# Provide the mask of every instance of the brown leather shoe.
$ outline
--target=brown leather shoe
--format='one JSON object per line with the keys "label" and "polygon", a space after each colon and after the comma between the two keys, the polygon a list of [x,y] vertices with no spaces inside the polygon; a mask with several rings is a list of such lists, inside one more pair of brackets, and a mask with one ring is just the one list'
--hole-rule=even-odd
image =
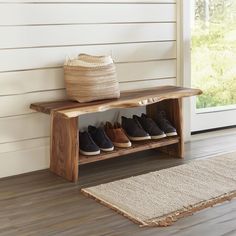
{"label": "brown leather shoe", "polygon": [[124,131],[119,123],[115,123],[114,126],[109,122],[106,122],[104,129],[107,135],[110,139],[114,145],[114,146],[122,148],[132,147],[130,146],[132,145],[130,141],[126,135]]}

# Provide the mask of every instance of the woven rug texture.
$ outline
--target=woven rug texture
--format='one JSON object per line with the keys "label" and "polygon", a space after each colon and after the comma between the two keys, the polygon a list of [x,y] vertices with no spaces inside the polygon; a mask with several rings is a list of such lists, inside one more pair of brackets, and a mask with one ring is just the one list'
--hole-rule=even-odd
{"label": "woven rug texture", "polygon": [[197,211],[231,199],[236,197],[236,152],[227,154],[189,162],[189,163],[166,169],[116,181],[92,187],[81,189],[82,193],[115,210],[126,217],[142,226],[168,226],[180,218],[190,215]]}

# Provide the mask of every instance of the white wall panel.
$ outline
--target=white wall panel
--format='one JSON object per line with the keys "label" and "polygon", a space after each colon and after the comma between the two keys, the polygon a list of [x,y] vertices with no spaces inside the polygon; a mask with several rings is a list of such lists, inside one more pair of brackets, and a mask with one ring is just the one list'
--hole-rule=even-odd
{"label": "white wall panel", "polygon": [[44,102],[49,101],[66,99],[66,93],[64,89],[60,90],[48,91],[29,93],[19,95],[5,96],[0,97],[0,117],[15,116],[35,112],[29,108],[30,104],[36,102]]}
{"label": "white wall panel", "polygon": [[103,44],[118,43],[158,41],[171,40],[176,40],[176,23],[147,23],[149,24],[142,23],[136,24],[108,24],[70,25],[37,26],[14,26],[0,27],[0,33],[1,37],[0,44],[0,49],[7,48],[36,47],[71,45],[92,44]]}
{"label": "white wall panel", "polygon": [[[176,41],[171,41],[169,42],[153,42],[143,43],[121,44],[105,45],[83,46],[62,47],[40,48],[18,49],[12,50],[1,50],[0,55],[0,71],[5,71],[22,70],[38,68],[53,67],[62,66],[67,56],[71,58],[76,57],[80,53],[86,53],[94,55],[112,55],[115,62],[123,62],[144,61],[148,60],[171,59],[176,58]],[[2,78],[1,73],[0,74],[0,79]]]}
{"label": "white wall panel", "polygon": [[176,21],[176,10],[174,4],[164,4],[160,5],[154,4],[70,4],[72,3],[66,4],[6,4],[0,7],[0,25],[17,25],[48,24],[68,24],[99,23],[142,22],[171,22]]}
{"label": "white wall panel", "polygon": [[[176,84],[177,53],[176,30],[176,0],[112,0],[108,1],[96,0],[91,1],[79,0],[66,1],[62,0],[0,0],[0,132],[0,177],[23,173],[49,167],[49,146],[50,120],[49,116],[29,110],[30,103],[35,102],[62,99],[65,95],[62,66],[66,57],[73,57],[80,53],[87,53],[96,55],[111,54],[116,62],[121,91],[144,88],[150,88],[155,86]],[[103,114],[86,117],[80,123],[81,127],[85,127],[89,123],[94,123],[102,120]],[[132,111],[124,110],[127,114],[142,112],[144,108]],[[109,119],[113,119],[118,111],[109,111]]]}
{"label": "white wall panel", "polygon": [[[28,70],[30,71],[12,72],[0,73],[0,87],[2,88],[0,91],[0,97],[6,95],[12,95],[30,93],[39,91],[48,90],[59,89],[64,88],[63,69],[61,68],[50,68],[50,69]],[[118,76],[118,80],[121,82],[133,81],[149,79],[165,78],[170,77],[176,77],[176,60],[163,60],[161,61],[153,61],[122,63],[116,64]]]}
{"label": "white wall panel", "polygon": [[[103,2],[110,3],[141,3],[139,2],[143,3],[144,1],[145,0],[71,0],[68,2],[73,3],[105,3]],[[65,0],[28,0],[0,0],[0,4],[1,2],[8,3],[12,2],[15,3],[52,3],[50,2],[59,3],[64,3],[67,1]],[[144,3],[176,3],[176,0],[148,0]]]}
{"label": "white wall panel", "polygon": [[0,144],[0,155],[4,153],[14,152],[23,151],[21,150],[31,149],[48,146],[50,145],[50,137],[45,137],[41,138],[37,138],[33,139],[21,140],[13,142],[4,143]]}
{"label": "white wall panel", "polygon": [[37,92],[38,91],[58,89],[64,88],[64,85],[63,72],[61,68],[52,68],[50,69],[44,69],[24,71],[23,71],[0,73],[0,98],[1,100],[1,96],[21,94]]}
{"label": "white wall panel", "polygon": [[41,146],[43,147],[39,147],[32,149],[27,149],[15,152],[1,153],[0,154],[0,178],[29,172],[47,168],[49,167],[49,146]]}
{"label": "white wall panel", "polygon": [[50,131],[50,120],[48,115],[36,113],[32,113],[34,114],[23,115],[4,118],[0,118],[0,144],[10,142],[35,138],[48,136]]}
{"label": "white wall panel", "polygon": [[139,89],[146,88],[152,88],[158,86],[172,85],[176,85],[176,78],[169,78],[167,79],[152,80],[148,80],[133,82],[129,82],[120,84],[121,91],[122,90],[124,91],[129,90]]}
{"label": "white wall panel", "polygon": [[130,63],[118,64],[117,67],[117,72],[118,78],[120,82],[137,81],[141,80],[162,79],[172,77],[176,77],[176,61],[174,60],[166,60],[162,61],[158,61],[142,62]]}

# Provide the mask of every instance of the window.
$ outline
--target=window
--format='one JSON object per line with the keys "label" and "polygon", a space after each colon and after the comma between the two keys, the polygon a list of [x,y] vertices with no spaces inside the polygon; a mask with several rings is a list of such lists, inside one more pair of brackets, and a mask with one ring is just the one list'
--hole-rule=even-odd
{"label": "window", "polygon": [[[191,41],[192,45],[191,56],[192,65],[191,66],[191,70],[192,86],[203,90],[203,95],[196,98],[194,106],[193,123],[193,131],[205,129],[217,128],[225,126],[235,125],[236,123],[232,118],[236,119],[236,0],[192,0],[192,4]],[[228,113],[231,117],[226,117]]]}

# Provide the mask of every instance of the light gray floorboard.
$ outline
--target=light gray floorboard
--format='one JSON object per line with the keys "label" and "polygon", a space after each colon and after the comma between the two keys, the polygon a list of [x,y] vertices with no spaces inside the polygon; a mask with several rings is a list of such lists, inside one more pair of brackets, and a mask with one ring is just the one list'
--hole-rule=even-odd
{"label": "light gray floorboard", "polygon": [[80,168],[80,181],[78,185],[69,183],[45,170],[13,177],[2,179],[0,181],[0,236],[26,236],[43,235],[41,236],[54,235],[62,235],[111,236],[160,236],[236,236],[236,200],[219,205],[209,209],[206,209],[191,216],[180,220],[170,227],[164,228],[141,228],[127,219],[111,210],[80,194],[80,188],[86,186],[90,186],[115,180],[145,173],[185,163],[197,158],[205,158],[217,154],[236,151],[236,135],[229,135],[220,137],[191,142],[186,144],[186,157],[184,160],[168,157],[155,151],[150,151],[116,159],[105,161],[84,166]]}

